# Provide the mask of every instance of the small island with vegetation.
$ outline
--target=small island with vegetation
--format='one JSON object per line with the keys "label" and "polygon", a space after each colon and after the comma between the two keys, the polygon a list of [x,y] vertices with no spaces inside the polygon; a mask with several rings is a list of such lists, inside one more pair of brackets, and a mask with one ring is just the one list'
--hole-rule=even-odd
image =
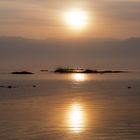
{"label": "small island with vegetation", "polygon": [[14,72],[11,72],[11,74],[34,74],[34,73],[26,71],[18,71]]}
{"label": "small island with vegetation", "polygon": [[99,70],[85,69],[78,69],[64,68],[58,68],[53,72],[58,73],[92,73],[96,74],[100,73],[98,74],[111,73],[122,73],[126,71],[120,71],[106,70]]}

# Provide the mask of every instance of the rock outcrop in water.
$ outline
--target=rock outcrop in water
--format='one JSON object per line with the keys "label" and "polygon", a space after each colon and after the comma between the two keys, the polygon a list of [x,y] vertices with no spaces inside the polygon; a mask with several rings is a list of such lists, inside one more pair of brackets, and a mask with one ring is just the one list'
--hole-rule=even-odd
{"label": "rock outcrop in water", "polygon": [[39,71],[44,72],[48,72],[48,70],[46,69],[42,69]]}
{"label": "rock outcrop in water", "polygon": [[26,71],[22,71],[18,72],[13,72],[10,74],[34,74],[34,73]]}

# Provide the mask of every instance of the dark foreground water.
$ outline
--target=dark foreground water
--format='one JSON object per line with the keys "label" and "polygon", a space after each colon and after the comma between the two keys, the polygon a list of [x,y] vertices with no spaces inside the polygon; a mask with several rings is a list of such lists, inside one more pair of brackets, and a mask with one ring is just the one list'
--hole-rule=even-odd
{"label": "dark foreground water", "polygon": [[[1,74],[0,77],[0,140],[140,140],[140,73],[124,73],[122,74],[92,74],[94,75],[86,74],[70,74],[66,75],[52,74],[37,74],[29,76],[21,75],[15,75]],[[15,86],[14,88],[6,88],[10,85]],[[133,88],[128,88],[129,85]],[[36,87],[32,86],[36,84]]]}

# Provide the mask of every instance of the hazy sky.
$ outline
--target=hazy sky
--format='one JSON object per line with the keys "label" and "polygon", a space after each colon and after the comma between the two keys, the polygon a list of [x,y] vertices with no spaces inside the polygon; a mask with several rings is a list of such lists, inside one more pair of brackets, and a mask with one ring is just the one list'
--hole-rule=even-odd
{"label": "hazy sky", "polygon": [[[28,38],[61,38],[82,37],[103,37],[120,38],[124,38],[140,36],[140,30],[139,32],[140,22],[140,0],[0,0],[0,36],[20,36]],[[68,27],[64,20],[63,14],[67,11],[71,9],[78,9],[86,11],[88,15],[88,24],[86,28],[77,32]]]}

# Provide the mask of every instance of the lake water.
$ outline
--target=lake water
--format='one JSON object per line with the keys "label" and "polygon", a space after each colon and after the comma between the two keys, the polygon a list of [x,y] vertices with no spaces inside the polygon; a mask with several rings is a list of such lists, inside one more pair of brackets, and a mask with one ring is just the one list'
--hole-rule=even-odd
{"label": "lake water", "polygon": [[[39,73],[32,75],[20,75],[0,74],[0,140],[140,140],[140,73],[131,73],[109,74],[65,74]],[[6,88],[10,85],[15,86],[12,88]],[[131,85],[131,89],[127,87]],[[32,86],[36,84],[36,87]]]}

